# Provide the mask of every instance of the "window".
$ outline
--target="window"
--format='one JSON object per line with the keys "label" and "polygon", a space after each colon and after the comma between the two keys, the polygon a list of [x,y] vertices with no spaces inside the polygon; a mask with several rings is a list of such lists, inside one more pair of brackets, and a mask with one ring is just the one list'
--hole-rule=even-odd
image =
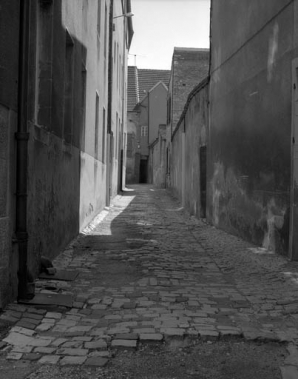
{"label": "window", "polygon": [[146,137],[148,134],[148,127],[146,126],[141,126],[141,137]]}

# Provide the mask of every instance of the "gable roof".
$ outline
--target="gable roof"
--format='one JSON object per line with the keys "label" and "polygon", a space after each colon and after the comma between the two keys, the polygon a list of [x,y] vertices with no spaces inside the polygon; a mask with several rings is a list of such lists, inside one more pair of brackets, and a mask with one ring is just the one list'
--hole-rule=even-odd
{"label": "gable roof", "polygon": [[127,111],[133,111],[135,105],[144,99],[144,98],[151,89],[161,82],[164,86],[168,87],[170,76],[171,71],[169,70],[142,69],[139,69],[135,66],[128,66],[128,72],[127,95]]}
{"label": "gable roof", "polygon": [[149,90],[156,84],[161,81],[162,82],[168,87],[170,76],[171,71],[169,70],[163,70],[143,69],[138,69],[139,87],[139,99],[142,100],[146,95]]}

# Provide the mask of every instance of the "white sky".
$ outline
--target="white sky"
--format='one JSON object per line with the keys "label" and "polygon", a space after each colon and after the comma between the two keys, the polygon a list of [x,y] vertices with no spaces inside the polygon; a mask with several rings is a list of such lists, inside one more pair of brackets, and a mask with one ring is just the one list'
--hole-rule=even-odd
{"label": "white sky", "polygon": [[210,0],[131,0],[132,12],[135,15],[132,17],[134,32],[133,38],[129,53],[134,55],[129,55],[128,65],[135,65],[135,60],[138,68],[164,69],[171,69],[171,62],[174,47],[192,47],[209,48],[209,30],[210,8]]}

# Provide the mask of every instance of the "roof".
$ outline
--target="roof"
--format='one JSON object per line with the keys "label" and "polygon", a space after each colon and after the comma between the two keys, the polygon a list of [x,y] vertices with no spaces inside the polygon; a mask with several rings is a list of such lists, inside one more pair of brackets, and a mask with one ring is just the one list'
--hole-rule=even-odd
{"label": "roof", "polygon": [[128,111],[132,111],[137,103],[139,102],[139,98],[138,79],[138,71],[136,66],[128,66],[128,70],[127,91],[127,109]]}
{"label": "roof", "polygon": [[204,60],[209,61],[209,49],[203,48],[190,48],[178,47],[174,47],[173,58],[173,60],[197,60],[195,61]]}
{"label": "roof", "polygon": [[163,82],[168,88],[170,77],[171,70],[163,70],[143,69],[138,69],[139,87],[139,99],[142,100],[146,95],[149,90],[159,82]]}
{"label": "roof", "polygon": [[168,87],[170,76],[171,71],[169,70],[143,69],[139,69],[135,66],[128,66],[128,73],[127,96],[127,111],[133,111],[135,105],[141,101],[154,86],[161,82],[167,87]]}

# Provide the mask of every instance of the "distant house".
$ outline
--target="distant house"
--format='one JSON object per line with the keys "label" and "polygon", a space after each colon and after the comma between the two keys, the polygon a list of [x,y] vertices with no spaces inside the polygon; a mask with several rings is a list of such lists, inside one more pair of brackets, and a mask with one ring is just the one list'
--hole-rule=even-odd
{"label": "distant house", "polygon": [[126,183],[146,183],[152,180],[152,175],[149,171],[149,165],[148,161],[149,153],[149,145],[158,138],[159,128],[159,124],[166,124],[166,104],[168,85],[170,74],[170,70],[161,70],[139,69],[134,66],[128,66],[128,91],[127,96],[128,100],[127,113],[127,151],[126,174]]}

